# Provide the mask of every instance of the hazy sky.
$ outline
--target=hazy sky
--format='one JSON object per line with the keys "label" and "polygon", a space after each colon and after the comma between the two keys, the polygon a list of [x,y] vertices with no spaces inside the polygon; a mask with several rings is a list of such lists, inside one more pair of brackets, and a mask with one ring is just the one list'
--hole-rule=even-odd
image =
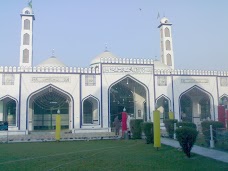
{"label": "hazy sky", "polygon": [[[36,19],[34,23],[34,43],[33,50],[34,65],[38,64],[52,55],[52,50],[54,47],[57,58],[69,66],[83,67],[87,67],[92,59],[105,50],[105,44],[108,43],[108,50],[119,57],[126,58],[150,58],[155,59],[155,55],[160,61],[160,43],[158,26],[160,21],[157,17],[159,11],[161,17],[166,16],[173,24],[172,28],[175,68],[180,69],[228,70],[228,9],[228,0],[120,0],[33,0],[33,9]],[[0,50],[1,58],[0,65],[4,66],[9,65],[14,66],[18,66],[19,62],[20,35],[21,29],[21,19],[20,14],[23,8],[27,6],[27,0],[1,0],[0,5]]]}

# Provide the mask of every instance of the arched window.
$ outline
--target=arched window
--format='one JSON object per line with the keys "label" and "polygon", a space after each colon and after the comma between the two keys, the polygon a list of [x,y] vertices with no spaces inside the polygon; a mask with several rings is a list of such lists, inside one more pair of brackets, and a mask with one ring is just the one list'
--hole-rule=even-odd
{"label": "arched window", "polygon": [[26,19],[25,21],[24,19],[24,29],[26,30],[30,30],[30,20]]}
{"label": "arched window", "polygon": [[166,40],[166,50],[171,50],[171,48],[170,41],[168,40]]}
{"label": "arched window", "polygon": [[94,97],[91,97],[87,98],[87,99],[83,101],[83,124],[100,124],[98,123],[99,115],[98,102]]}
{"label": "arched window", "polygon": [[27,10],[26,9],[25,14],[29,14],[31,13]]}
{"label": "arched window", "polygon": [[30,36],[27,32],[25,35],[24,33],[23,40],[23,45],[29,45],[29,42]]}
{"label": "arched window", "polygon": [[170,37],[170,30],[167,28],[165,28],[165,37]]}
{"label": "arched window", "polygon": [[166,58],[167,56],[167,64],[168,66],[172,66],[172,59],[170,54],[167,54]]}
{"label": "arched window", "polygon": [[29,63],[29,50],[28,49],[24,49],[23,52],[23,63]]}

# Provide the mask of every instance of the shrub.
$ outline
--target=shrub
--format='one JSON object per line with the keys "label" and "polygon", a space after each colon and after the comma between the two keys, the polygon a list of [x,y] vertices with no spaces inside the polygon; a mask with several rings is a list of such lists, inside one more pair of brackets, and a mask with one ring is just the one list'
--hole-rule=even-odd
{"label": "shrub", "polygon": [[177,125],[177,127],[187,127],[195,129],[198,128],[195,126],[197,125],[191,122],[178,122]]}
{"label": "shrub", "polygon": [[149,144],[154,142],[153,127],[153,123],[151,122],[144,122],[141,124],[142,130],[144,133],[146,137],[146,143]]}
{"label": "shrub", "polygon": [[223,128],[224,126],[222,122],[216,121],[203,121],[202,123],[201,121],[202,131],[202,132],[204,136],[204,138],[208,146],[210,145],[210,125],[212,125],[213,132],[214,142],[217,143],[216,133],[216,129],[219,128]]}
{"label": "shrub", "polygon": [[141,119],[134,119],[130,120],[130,129],[132,134],[132,138],[135,139],[141,139],[141,132],[142,134],[141,123],[144,121]]}
{"label": "shrub", "polygon": [[190,158],[190,152],[196,140],[198,133],[196,130],[196,129],[188,127],[181,127],[183,128],[178,128],[176,131],[177,140],[178,140],[181,147],[182,147],[183,151],[186,155],[186,156]]}
{"label": "shrub", "polygon": [[174,130],[174,123],[175,123],[179,122],[175,119],[167,119],[163,121],[165,125],[166,131],[167,131],[170,138],[173,138]]}

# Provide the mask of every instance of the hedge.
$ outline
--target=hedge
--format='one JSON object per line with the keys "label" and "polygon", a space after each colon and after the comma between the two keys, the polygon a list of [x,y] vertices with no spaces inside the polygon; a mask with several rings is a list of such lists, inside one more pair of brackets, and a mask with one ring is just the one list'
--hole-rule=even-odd
{"label": "hedge", "polygon": [[174,123],[175,123],[179,122],[175,119],[167,119],[163,121],[165,125],[166,130],[170,138],[173,138],[174,130]]}
{"label": "hedge", "polygon": [[177,127],[187,127],[195,129],[197,128],[195,123],[189,122],[178,122],[177,125]]}
{"label": "hedge", "polygon": [[190,152],[196,140],[198,133],[196,130],[196,129],[188,127],[180,127],[182,128],[178,128],[176,131],[177,140],[178,140],[181,147],[182,147],[183,151],[187,156],[187,157],[191,157]]}
{"label": "hedge", "polygon": [[132,134],[132,138],[135,139],[141,139],[141,132],[142,134],[141,123],[144,121],[141,119],[134,119],[130,120],[130,129]]}
{"label": "hedge", "polygon": [[141,125],[142,129],[142,133],[143,131],[146,137],[146,142],[147,144],[154,143],[153,127],[153,123],[151,122],[143,122]]}

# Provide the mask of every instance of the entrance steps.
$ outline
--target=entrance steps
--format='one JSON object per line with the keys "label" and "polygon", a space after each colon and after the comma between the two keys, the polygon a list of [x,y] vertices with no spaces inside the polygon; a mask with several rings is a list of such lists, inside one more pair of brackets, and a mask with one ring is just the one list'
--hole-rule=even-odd
{"label": "entrance steps", "polygon": [[[25,135],[14,135],[0,136],[0,143],[11,142],[39,142],[56,141],[55,138],[55,132],[53,131],[31,131],[33,132],[29,132],[29,134]],[[93,140],[112,139],[116,139],[119,137],[117,136],[116,136],[114,132],[94,132],[76,133],[70,133],[72,132],[68,130],[65,131],[61,131],[61,137],[60,141],[65,141],[84,140]]]}

